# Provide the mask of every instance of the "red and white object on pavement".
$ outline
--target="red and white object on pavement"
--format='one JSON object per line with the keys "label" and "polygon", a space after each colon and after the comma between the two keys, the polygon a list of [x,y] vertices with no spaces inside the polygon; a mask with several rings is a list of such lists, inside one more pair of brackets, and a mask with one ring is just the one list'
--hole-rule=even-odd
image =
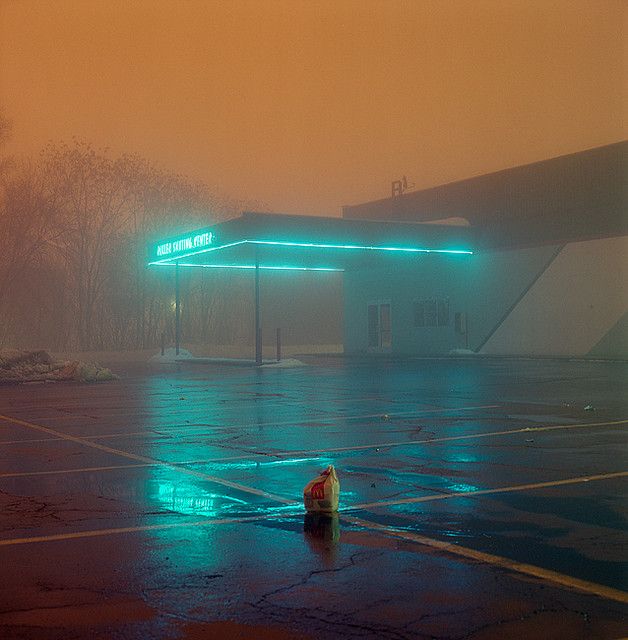
{"label": "red and white object on pavement", "polygon": [[307,484],[303,491],[305,508],[308,512],[331,513],[338,511],[340,487],[339,481],[334,466],[330,464],[326,470]]}

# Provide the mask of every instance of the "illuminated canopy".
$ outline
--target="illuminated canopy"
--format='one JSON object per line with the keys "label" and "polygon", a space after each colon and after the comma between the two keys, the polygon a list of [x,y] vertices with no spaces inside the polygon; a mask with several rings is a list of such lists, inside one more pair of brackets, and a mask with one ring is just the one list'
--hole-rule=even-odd
{"label": "illuminated canopy", "polygon": [[389,264],[391,260],[419,260],[428,256],[456,257],[472,255],[470,229],[442,225],[354,220],[335,218],[256,213],[246,212],[242,216],[205,228],[156,242],[149,250],[149,264],[213,268],[254,269],[258,263],[260,269],[337,271]]}

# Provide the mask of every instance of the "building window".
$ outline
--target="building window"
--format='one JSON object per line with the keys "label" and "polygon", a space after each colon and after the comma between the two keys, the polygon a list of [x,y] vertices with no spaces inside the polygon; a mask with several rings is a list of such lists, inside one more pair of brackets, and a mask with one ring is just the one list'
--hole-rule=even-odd
{"label": "building window", "polygon": [[368,345],[371,349],[379,346],[379,313],[377,304],[370,304],[368,307]]}
{"label": "building window", "polygon": [[437,326],[437,305],[436,300],[429,300],[424,302],[425,312],[425,326],[429,327],[433,327]]}
{"label": "building window", "polygon": [[438,326],[449,326],[449,300],[443,299],[438,301]]}
{"label": "building window", "polygon": [[414,321],[415,327],[425,327],[425,308],[423,302],[416,302],[414,306]]}
{"label": "building window", "polygon": [[449,299],[434,299],[436,298],[414,302],[414,327],[434,327],[449,326],[450,321],[449,316]]}
{"label": "building window", "polygon": [[391,305],[389,301],[384,302],[374,302],[368,304],[368,345],[370,349],[377,349],[390,350],[392,343]]}

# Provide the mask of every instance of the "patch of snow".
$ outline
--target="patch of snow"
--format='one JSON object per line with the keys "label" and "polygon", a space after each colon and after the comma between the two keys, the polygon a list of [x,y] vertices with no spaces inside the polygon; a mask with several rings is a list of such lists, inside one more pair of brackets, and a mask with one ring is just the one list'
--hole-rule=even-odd
{"label": "patch of snow", "polygon": [[196,357],[189,351],[181,348],[179,350],[179,354],[176,353],[176,348],[171,347],[164,350],[164,355],[161,355],[161,352],[151,357],[149,361],[155,363],[173,363],[179,361],[192,360]]}
{"label": "patch of snow", "polygon": [[[196,364],[255,366],[255,360],[248,358],[234,358],[218,357],[194,356],[190,351],[180,348],[178,356],[175,348],[169,348],[164,351],[164,356],[159,353],[151,357],[149,362],[155,364],[174,364],[180,362],[186,362]],[[305,363],[295,358],[287,358],[278,362],[273,360],[264,360],[262,366],[265,368],[291,368],[309,366]]]}
{"label": "patch of snow", "polygon": [[270,362],[263,362],[263,368],[287,368],[304,367],[309,365],[297,359],[293,358],[288,358],[280,361]]}
{"label": "patch of snow", "polygon": [[79,361],[59,360],[53,358],[48,352],[39,350],[35,351],[8,349],[0,350],[0,383],[13,383],[71,381],[93,382],[118,379],[111,371],[94,363],[87,363]]}

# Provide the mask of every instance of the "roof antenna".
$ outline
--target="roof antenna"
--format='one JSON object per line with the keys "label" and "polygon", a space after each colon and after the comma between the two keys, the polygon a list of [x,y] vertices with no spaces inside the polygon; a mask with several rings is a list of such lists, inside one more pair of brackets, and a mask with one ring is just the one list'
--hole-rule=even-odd
{"label": "roof antenna", "polygon": [[400,196],[409,189],[411,189],[416,185],[412,184],[408,184],[407,176],[403,175],[401,180],[396,180],[391,182],[391,192],[392,198],[398,197]]}

